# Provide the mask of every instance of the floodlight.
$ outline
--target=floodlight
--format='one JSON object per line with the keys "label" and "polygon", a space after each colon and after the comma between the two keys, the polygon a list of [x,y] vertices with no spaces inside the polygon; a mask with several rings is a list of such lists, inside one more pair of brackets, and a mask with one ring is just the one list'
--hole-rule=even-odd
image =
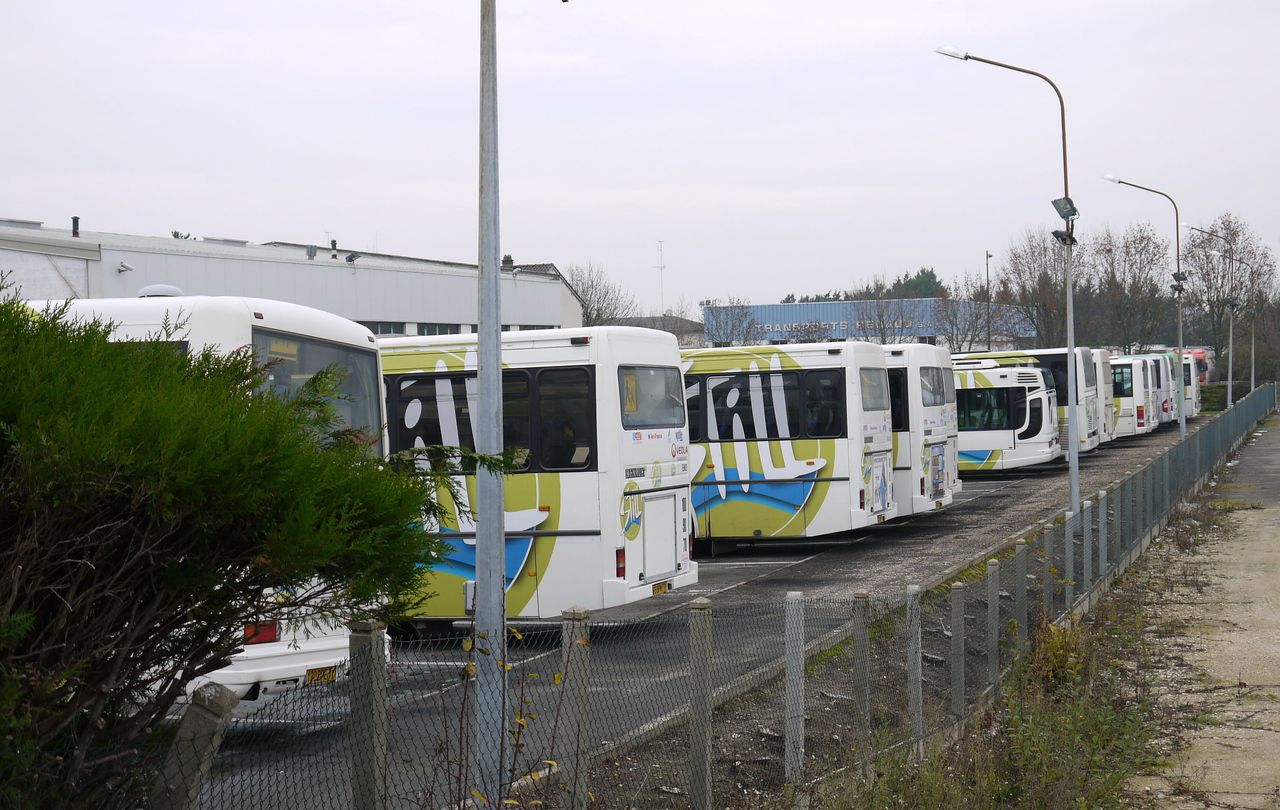
{"label": "floodlight", "polygon": [[1063,197],[1052,201],[1052,204],[1059,215],[1064,221],[1069,221],[1078,217],[1078,211],[1070,197]]}

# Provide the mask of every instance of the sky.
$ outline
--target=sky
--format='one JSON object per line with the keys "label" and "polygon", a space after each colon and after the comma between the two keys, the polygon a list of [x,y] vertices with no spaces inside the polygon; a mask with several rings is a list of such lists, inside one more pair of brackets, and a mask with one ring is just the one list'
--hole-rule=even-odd
{"label": "sky", "polygon": [[[1066,102],[1071,195],[1080,211],[1076,234],[1147,221],[1172,240],[1172,208],[1160,197],[1102,181],[1105,172],[1167,192],[1178,201],[1184,222],[1206,224],[1225,210],[1237,214],[1275,250],[1280,131],[1280,4],[1269,0],[1085,0],[1067,5],[1008,0],[925,2],[695,0],[498,0],[501,247],[519,263],[594,264],[634,293],[644,310],[731,296],[766,303],[932,266],[944,280],[979,271],[989,249],[995,274],[1010,243],[1026,230],[1062,227],[1049,202],[1063,192],[1059,112],[1051,88],[1040,79],[934,53],[941,44],[1045,73],[1059,85]],[[479,3],[466,0],[290,0],[193,4],[140,0],[117,2],[0,3],[0,65],[6,108],[0,132],[0,217],[35,219],[63,229],[78,214],[86,230],[305,242],[468,262],[477,256]]]}

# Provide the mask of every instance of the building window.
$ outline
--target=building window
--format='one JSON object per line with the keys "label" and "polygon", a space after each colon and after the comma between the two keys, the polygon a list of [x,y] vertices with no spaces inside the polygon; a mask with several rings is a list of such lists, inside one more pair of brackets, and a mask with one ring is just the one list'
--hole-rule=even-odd
{"label": "building window", "polygon": [[405,322],[375,321],[359,321],[359,323],[367,328],[376,335],[401,335],[405,334]]}
{"label": "building window", "polygon": [[461,329],[460,324],[430,323],[417,323],[417,334],[420,336],[459,334]]}
{"label": "building window", "polygon": [[557,328],[550,325],[519,325],[519,331],[542,330]]}

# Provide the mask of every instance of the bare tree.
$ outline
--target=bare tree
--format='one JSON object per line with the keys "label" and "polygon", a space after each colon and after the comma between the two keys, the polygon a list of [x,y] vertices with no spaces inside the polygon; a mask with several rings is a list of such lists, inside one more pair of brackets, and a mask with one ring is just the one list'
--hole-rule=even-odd
{"label": "bare tree", "polygon": [[994,309],[990,304],[989,293],[984,279],[974,274],[967,274],[949,288],[944,288],[941,296],[934,301],[933,312],[937,334],[954,352],[972,351],[978,346],[987,346],[989,316],[994,330],[996,321]]}
{"label": "bare tree", "polygon": [[831,331],[828,325],[817,321],[812,322],[791,324],[791,328],[785,331],[786,340],[790,343],[802,343],[825,342],[831,337]]}
{"label": "bare tree", "polygon": [[729,297],[724,305],[716,303],[710,304],[704,311],[704,328],[707,341],[714,346],[752,345],[761,341],[765,332],[764,325],[755,318],[753,309],[746,299]]}
{"label": "bare tree", "polygon": [[1049,234],[1029,228],[1021,237],[1012,242],[999,275],[1000,282],[1009,289],[1015,306],[1009,314],[1015,321],[1017,330],[1033,332],[1038,346],[1045,347],[1065,345],[1065,270],[1063,249]]}
{"label": "bare tree", "polygon": [[869,284],[860,290],[861,300],[854,301],[860,319],[850,324],[850,334],[860,339],[883,344],[900,343],[915,339],[915,325],[902,298],[898,296],[897,291],[884,278],[878,276]]}
{"label": "bare tree", "polygon": [[634,295],[621,285],[610,280],[604,269],[589,262],[586,266],[570,265],[567,272],[567,280],[582,302],[583,326],[606,325],[616,323],[620,319],[638,316],[639,310]]}
{"label": "bare tree", "polygon": [[1082,265],[1087,266],[1096,284],[1096,299],[1092,308],[1100,317],[1089,331],[1093,342],[1117,346],[1127,352],[1139,352],[1161,339],[1168,330],[1171,300],[1164,290],[1165,279],[1171,275],[1169,242],[1157,235],[1149,223],[1139,223],[1128,227],[1119,239],[1107,226],[1089,240],[1089,249]]}
{"label": "bare tree", "polygon": [[1200,338],[1213,347],[1219,360],[1220,378],[1226,370],[1221,361],[1228,337],[1229,301],[1233,300],[1254,313],[1262,309],[1261,303],[1270,297],[1276,278],[1276,268],[1273,254],[1244,222],[1228,212],[1221,215],[1203,229],[1223,236],[1225,240],[1192,230],[1183,245],[1182,269],[1189,276],[1186,305],[1193,310]]}

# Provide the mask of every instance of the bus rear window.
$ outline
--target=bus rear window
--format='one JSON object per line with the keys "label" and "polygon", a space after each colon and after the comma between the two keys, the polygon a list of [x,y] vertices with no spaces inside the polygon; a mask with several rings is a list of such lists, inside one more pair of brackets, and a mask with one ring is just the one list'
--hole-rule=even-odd
{"label": "bus rear window", "polygon": [[937,367],[920,367],[919,372],[923,407],[937,407],[947,404],[946,395],[946,389],[944,369]]}
{"label": "bus rear window", "polygon": [[681,427],[685,426],[685,398],[682,378],[678,369],[666,367],[620,366],[618,372],[622,425],[627,429]]}
{"label": "bus rear window", "polygon": [[1132,369],[1129,365],[1121,366],[1112,366],[1113,386],[1113,396],[1118,397],[1131,397],[1133,394],[1132,377]]}
{"label": "bus rear window", "polygon": [[862,396],[862,410],[867,411],[883,411],[890,409],[889,385],[886,370],[881,368],[863,368],[858,370]]}

